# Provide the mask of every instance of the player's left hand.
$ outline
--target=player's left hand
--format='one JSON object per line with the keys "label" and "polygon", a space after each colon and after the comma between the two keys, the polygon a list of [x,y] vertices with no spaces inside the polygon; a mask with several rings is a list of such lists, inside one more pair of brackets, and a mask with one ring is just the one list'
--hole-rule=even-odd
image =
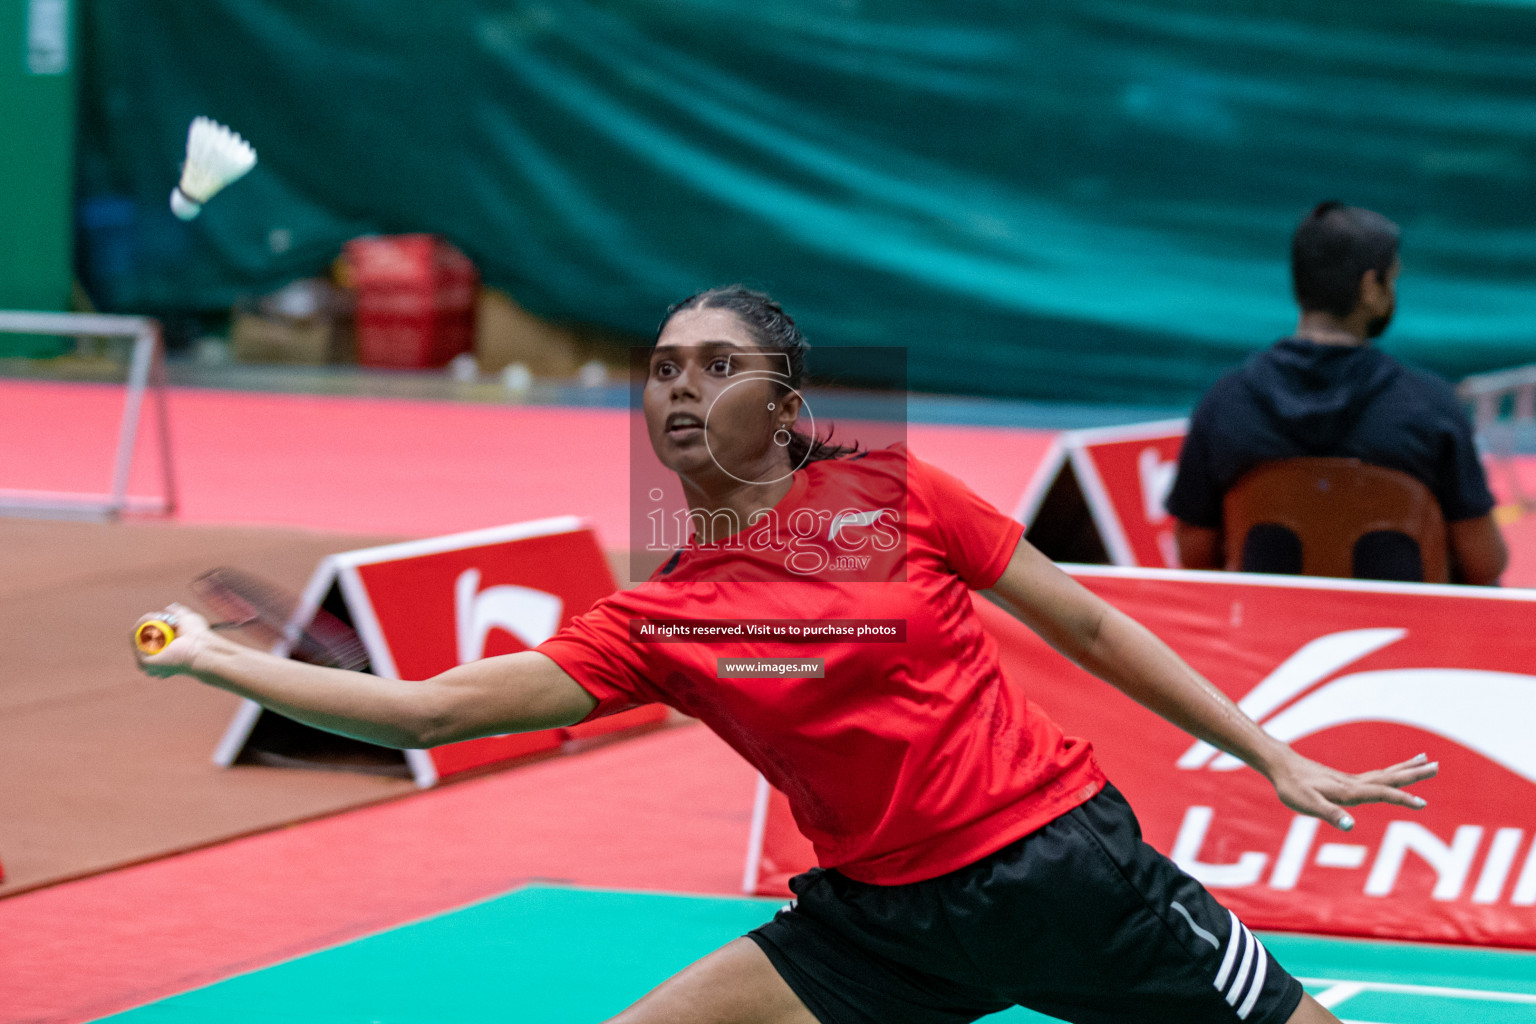
{"label": "player's left hand", "polygon": [[1423,754],[1389,767],[1357,774],[1349,774],[1326,766],[1288,750],[1288,754],[1269,775],[1280,800],[1293,811],[1317,817],[1344,831],[1354,828],[1354,819],[1344,808],[1369,803],[1387,803],[1413,809],[1423,808],[1426,802],[1422,798],[1404,791],[1404,787],[1432,778],[1438,773],[1439,763],[1431,761]]}

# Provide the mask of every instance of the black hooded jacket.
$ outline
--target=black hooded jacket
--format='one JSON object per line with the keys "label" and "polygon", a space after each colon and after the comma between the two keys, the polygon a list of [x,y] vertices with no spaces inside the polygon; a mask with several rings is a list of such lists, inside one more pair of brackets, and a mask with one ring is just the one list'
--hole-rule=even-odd
{"label": "black hooded jacket", "polygon": [[1322,345],[1296,338],[1286,338],[1248,358],[1243,366],[1218,380],[1194,412],[1181,454],[1178,476],[1167,503],[1168,511],[1183,522],[1212,529],[1221,527],[1223,494],[1249,469],[1261,462],[1292,457],[1349,457],[1405,472],[1424,482],[1438,499],[1447,522],[1485,516],[1494,505],[1473,441],[1471,425],[1449,385],[1440,378],[1406,367],[1374,347]]}

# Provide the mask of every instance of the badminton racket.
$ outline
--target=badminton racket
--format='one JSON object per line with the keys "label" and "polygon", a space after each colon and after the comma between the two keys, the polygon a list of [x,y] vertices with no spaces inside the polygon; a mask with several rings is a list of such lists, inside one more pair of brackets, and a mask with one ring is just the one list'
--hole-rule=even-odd
{"label": "badminton racket", "polygon": [[[354,628],[320,607],[305,623],[291,621],[299,602],[292,593],[253,574],[223,566],[205,572],[190,582],[194,594],[214,615],[213,630],[242,630],[256,645],[271,647],[283,642],[292,660],[353,671],[365,669],[369,661],[364,645]],[[135,631],[135,643],[144,654],[152,656],[165,648],[176,636],[174,623],[165,619],[151,619],[140,624]]]}

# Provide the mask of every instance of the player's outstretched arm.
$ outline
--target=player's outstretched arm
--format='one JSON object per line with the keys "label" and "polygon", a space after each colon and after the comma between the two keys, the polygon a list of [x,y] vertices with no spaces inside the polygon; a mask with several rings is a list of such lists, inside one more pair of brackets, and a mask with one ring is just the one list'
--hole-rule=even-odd
{"label": "player's outstretched arm", "polygon": [[578,723],[597,702],[552,660],[534,651],[502,656],[460,666],[425,681],[403,681],[295,662],[246,647],[210,630],[204,617],[182,606],[176,605],[140,620],[174,617],[177,637],[159,653],[150,657],[135,649],[141,670],[153,676],[187,675],[250,699],[306,724],[381,745],[402,748],[424,748],[481,736],[548,728]]}
{"label": "player's outstretched arm", "polygon": [[1414,808],[1423,807],[1422,799],[1403,791],[1404,787],[1434,776],[1439,767],[1422,755],[1388,768],[1357,774],[1343,773],[1303,757],[1268,734],[1232,701],[1186,663],[1151,632],[1083,587],[1022,538],[1006,570],[990,591],[1010,611],[1065,656],[1187,732],[1244,761],[1271,781],[1280,799],[1293,810],[1318,817],[1342,829],[1353,828],[1353,818],[1344,808],[1373,801]]}

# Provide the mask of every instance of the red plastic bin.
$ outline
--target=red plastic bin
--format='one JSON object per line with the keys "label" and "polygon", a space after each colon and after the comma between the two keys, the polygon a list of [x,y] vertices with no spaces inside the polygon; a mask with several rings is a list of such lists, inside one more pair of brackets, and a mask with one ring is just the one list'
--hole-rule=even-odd
{"label": "red plastic bin", "polygon": [[403,368],[438,367],[473,347],[475,309],[480,277],[474,265],[460,250],[439,237],[423,234],[365,237],[349,240],[344,251],[355,290],[358,360],[362,365]]}

